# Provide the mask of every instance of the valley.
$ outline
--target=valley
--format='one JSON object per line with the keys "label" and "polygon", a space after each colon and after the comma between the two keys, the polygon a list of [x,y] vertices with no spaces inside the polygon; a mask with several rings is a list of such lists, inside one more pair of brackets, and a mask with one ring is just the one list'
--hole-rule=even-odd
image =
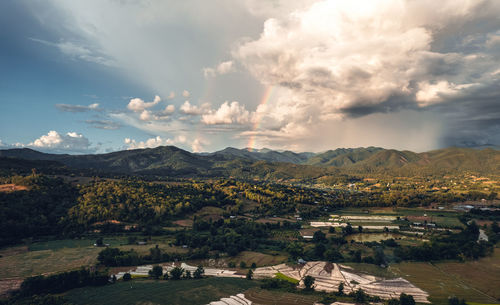
{"label": "valley", "polygon": [[[79,304],[131,303],[135,299],[161,304],[183,304],[194,291],[203,291],[204,298],[192,299],[193,304],[205,304],[240,294],[255,304],[274,304],[272,295],[295,300],[300,304],[344,302],[387,302],[404,294],[411,295],[417,303],[447,304],[449,297],[455,296],[470,302],[493,304],[499,302],[498,288],[500,201],[497,194],[500,189],[498,173],[494,170],[464,172],[452,167],[436,169],[429,175],[425,165],[418,165],[418,174],[405,165],[388,168],[386,164],[372,170],[343,166],[317,165],[320,159],[310,154],[293,157],[303,164],[269,162],[251,157],[255,152],[244,151],[239,173],[246,172],[245,176],[200,177],[188,171],[181,175],[178,168],[158,167],[169,174],[161,175],[156,172],[98,172],[92,167],[70,167],[73,161],[48,169],[43,166],[43,160],[17,161],[1,168],[0,214],[5,221],[0,224],[0,285],[2,296],[16,297],[16,289],[29,296],[26,280],[51,280],[82,269],[91,270],[91,276],[104,276],[110,279],[110,284],[99,287],[76,282],[61,290],[42,289],[49,299],[55,294],[63,299],[52,301]],[[367,149],[357,159],[380,153],[383,149]],[[198,265],[204,267],[204,274],[196,279],[192,279]],[[171,279],[174,266],[181,270],[180,280]],[[314,279],[312,289],[307,289],[304,282],[307,275]],[[51,163],[74,157],[52,156]],[[162,266],[161,276],[152,275],[155,266]],[[338,151],[336,157],[353,154],[352,150]],[[84,159],[103,160],[109,156],[91,156]],[[182,289],[173,300],[168,291],[178,291]],[[168,155],[167,160],[177,160],[178,155]],[[124,274],[131,274],[131,281],[127,283]],[[343,293],[337,291],[343,282]],[[429,276],[439,283],[429,282]],[[240,151],[228,150],[233,155]]]}

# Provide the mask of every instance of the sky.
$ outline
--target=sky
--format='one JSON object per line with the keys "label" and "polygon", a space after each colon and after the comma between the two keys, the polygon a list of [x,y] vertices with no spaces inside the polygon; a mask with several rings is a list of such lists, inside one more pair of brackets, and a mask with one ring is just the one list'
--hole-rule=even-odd
{"label": "sky", "polygon": [[500,146],[500,1],[494,0],[270,0],[167,0],[163,1],[95,0],[0,0],[0,149],[26,147],[45,152],[83,154],[172,145],[194,152],[216,151],[228,147],[319,152],[334,148],[375,146],[420,152],[452,146],[469,147]]}

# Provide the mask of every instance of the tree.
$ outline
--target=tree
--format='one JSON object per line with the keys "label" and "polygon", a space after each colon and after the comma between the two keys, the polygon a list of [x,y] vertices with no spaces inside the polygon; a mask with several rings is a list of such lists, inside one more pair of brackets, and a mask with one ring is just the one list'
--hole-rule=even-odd
{"label": "tree", "polygon": [[252,280],[253,278],[253,273],[252,269],[249,269],[246,275],[246,279],[248,280]]}
{"label": "tree", "polygon": [[326,248],[325,248],[324,244],[320,243],[316,245],[314,249],[314,252],[317,257],[321,259],[323,256],[325,252]]}
{"label": "tree", "polygon": [[497,221],[495,221],[491,224],[491,228],[494,233],[500,233],[500,228]]}
{"label": "tree", "polygon": [[314,288],[313,286],[315,282],[315,278],[309,275],[305,277],[304,278],[303,280],[306,291],[307,290],[314,290]]}
{"label": "tree", "polygon": [[162,257],[161,248],[160,250],[158,245],[156,245],[155,248],[150,248],[150,252],[151,260],[154,261],[160,261]]}
{"label": "tree", "polygon": [[365,292],[361,289],[359,289],[355,292],[354,296],[355,302],[363,304],[367,302],[367,296]]}
{"label": "tree", "polygon": [[247,267],[245,262],[243,261],[241,261],[240,264],[240,268],[246,268]]}
{"label": "tree", "polygon": [[336,249],[328,249],[324,254],[325,258],[330,262],[334,262],[343,260],[344,258],[342,254]]}
{"label": "tree", "polygon": [[199,279],[203,277],[204,273],[204,269],[203,266],[199,265],[197,269],[194,271],[193,275],[195,279]]}
{"label": "tree", "polygon": [[303,255],[303,251],[304,251],[303,247],[300,243],[294,242],[291,243],[287,245],[286,250],[294,260],[298,258]]}
{"label": "tree", "polygon": [[353,254],[353,258],[354,262],[360,263],[361,261],[361,250],[356,250]]}
{"label": "tree", "polygon": [[343,295],[344,293],[344,282],[340,282],[340,284],[338,286],[338,295]]}
{"label": "tree", "polygon": [[131,274],[129,273],[125,273],[123,276],[123,281],[127,281],[131,280]]}
{"label": "tree", "polygon": [[351,225],[352,224],[347,224],[347,226],[342,228],[342,230],[344,234],[344,235],[348,235],[353,234],[353,229]]}
{"label": "tree", "polygon": [[188,269],[187,271],[186,269],[184,277],[186,279],[191,279],[192,278],[191,273]]}
{"label": "tree", "polygon": [[362,226],[358,226],[358,232],[361,233],[363,232],[363,227]]}
{"label": "tree", "polygon": [[256,269],[257,267],[256,263],[254,261],[251,265],[251,269]]}
{"label": "tree", "polygon": [[113,274],[112,279],[112,281],[114,284],[117,280],[116,275]]}
{"label": "tree", "polygon": [[449,305],[465,305],[467,304],[465,300],[466,299],[460,299],[455,296],[451,297],[448,300]]}
{"label": "tree", "polygon": [[103,239],[104,238],[100,237],[96,240],[96,246],[101,247],[105,244],[103,244]]}
{"label": "tree", "polygon": [[390,299],[387,304],[388,305],[400,305],[400,301],[397,299]]}
{"label": "tree", "polygon": [[400,298],[400,305],[415,305],[415,301],[412,295],[408,295],[404,293],[401,293]]}
{"label": "tree", "polygon": [[175,267],[170,271],[170,275],[172,279],[173,280],[179,280],[184,272],[184,269],[180,267]]}
{"label": "tree", "polygon": [[319,231],[314,232],[313,238],[313,242],[317,243],[322,242],[326,240],[326,235],[321,230],[317,230]]}
{"label": "tree", "polygon": [[449,305],[459,305],[459,303],[460,303],[458,298],[454,296],[452,298],[451,296],[448,300]]}
{"label": "tree", "polygon": [[163,273],[163,268],[161,266],[157,265],[155,265],[149,272],[149,276],[153,277],[153,278],[157,279],[161,277]]}
{"label": "tree", "polygon": [[378,265],[385,265],[386,262],[385,255],[382,248],[378,248],[375,252],[375,264]]}

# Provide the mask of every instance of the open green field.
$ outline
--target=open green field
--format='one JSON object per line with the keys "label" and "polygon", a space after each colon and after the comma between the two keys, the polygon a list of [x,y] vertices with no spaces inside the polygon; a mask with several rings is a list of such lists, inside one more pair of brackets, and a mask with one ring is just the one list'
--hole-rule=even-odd
{"label": "open green field", "polygon": [[103,249],[92,247],[78,247],[76,248],[63,248],[56,250],[48,250],[30,251],[26,250],[12,255],[3,255],[0,259],[0,279],[11,278],[23,278],[35,275],[58,272],[80,268],[82,266],[88,266],[96,263],[97,254]]}
{"label": "open green field", "polygon": [[[77,269],[83,266],[87,266],[94,265],[97,261],[98,253],[105,248],[93,246],[95,239],[66,239],[32,243],[28,246],[18,246],[7,248],[0,250],[0,267],[0,279],[11,278],[24,278],[35,275],[52,273]],[[165,239],[157,238],[150,241],[145,245],[126,245],[127,240],[126,237],[111,237],[109,238],[104,238],[104,242],[113,247],[117,247],[123,250],[128,250],[133,249],[140,254],[145,254],[149,253],[149,249],[158,244],[161,249],[167,252],[185,252],[188,250],[178,247],[169,246],[170,241]]]}
{"label": "open green field", "polygon": [[487,304],[494,303],[500,303],[500,249],[495,249],[494,255],[477,261],[472,261],[463,263],[453,262],[445,262],[433,264],[429,263],[407,262],[391,265],[389,269],[395,274],[403,277],[430,294],[430,300],[435,304],[447,304],[448,297],[454,295],[467,301]]}
{"label": "open green field", "polygon": [[293,284],[298,284],[299,282],[299,280],[289,277],[279,272],[276,274],[276,278],[286,281],[287,281]]}
{"label": "open green field", "polygon": [[64,295],[69,301],[77,305],[91,304],[100,305],[108,305],[147,304],[169,305],[184,304],[196,305],[207,304],[213,301],[216,301],[223,297],[228,297],[245,291],[250,288],[258,286],[258,282],[243,279],[223,278],[207,278],[198,280],[164,281],[142,280],[136,280],[128,282],[119,282],[115,284],[99,287],[88,287],[71,290]]}

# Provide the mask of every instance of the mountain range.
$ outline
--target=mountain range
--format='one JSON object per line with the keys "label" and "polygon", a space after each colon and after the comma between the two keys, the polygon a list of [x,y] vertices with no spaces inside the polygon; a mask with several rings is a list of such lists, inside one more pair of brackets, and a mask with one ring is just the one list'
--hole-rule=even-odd
{"label": "mountain range", "polygon": [[10,164],[22,164],[19,160],[42,161],[51,161],[50,166],[63,165],[71,169],[82,169],[100,172],[131,174],[150,174],[170,176],[232,176],[248,178],[255,177],[280,179],[316,177],[337,174],[341,172],[360,173],[394,172],[400,174],[411,174],[416,171],[446,172],[459,171],[471,171],[479,173],[500,174],[500,151],[495,149],[449,148],[420,153],[375,147],[357,148],[341,148],[320,153],[298,153],[290,151],[279,151],[267,149],[256,150],[229,148],[211,153],[192,153],[173,146],[162,146],[154,148],[127,150],[103,154],[74,155],[45,153],[27,148],[0,150],[0,166],[4,167]]}

